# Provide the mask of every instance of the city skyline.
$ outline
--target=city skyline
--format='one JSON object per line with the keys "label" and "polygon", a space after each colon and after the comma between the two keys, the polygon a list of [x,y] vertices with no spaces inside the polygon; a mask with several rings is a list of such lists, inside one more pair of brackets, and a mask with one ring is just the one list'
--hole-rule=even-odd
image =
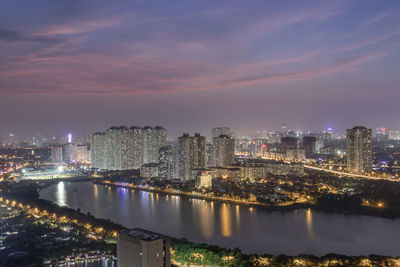
{"label": "city skyline", "polygon": [[248,129],[275,130],[284,122],[296,129],[300,128],[313,130],[330,127],[343,130],[360,124],[374,129],[383,125],[393,128],[400,128],[400,121],[396,115],[400,111],[396,101],[400,93],[398,72],[400,33],[394,26],[400,22],[396,13],[400,8],[400,2],[347,1],[294,3],[259,2],[246,6],[237,1],[189,3],[185,2],[160,3],[156,6],[143,2],[127,2],[111,3],[95,1],[63,1],[59,3],[40,1],[22,6],[12,1],[5,1],[0,12],[0,45],[2,52],[0,59],[0,91],[2,98],[0,112],[3,116],[0,135],[5,136],[11,132],[23,136],[30,136],[39,132],[48,136],[69,131],[81,136],[114,125],[164,125],[175,137],[186,131],[198,132],[218,126],[229,126],[239,132],[247,133]]}
{"label": "city skyline", "polygon": [[116,266],[123,267],[234,266],[398,266],[400,262],[398,247],[400,208],[400,96],[400,0],[351,0],[319,1],[268,0],[172,1],[41,0],[31,1],[2,0],[0,14],[0,266]]}

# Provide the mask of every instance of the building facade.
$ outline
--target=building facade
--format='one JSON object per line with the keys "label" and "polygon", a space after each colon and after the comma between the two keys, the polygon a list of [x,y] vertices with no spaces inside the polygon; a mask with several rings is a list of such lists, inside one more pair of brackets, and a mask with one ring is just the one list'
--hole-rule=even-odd
{"label": "building facade", "polygon": [[311,155],[316,153],[316,137],[314,136],[304,136],[303,139],[303,145],[305,156],[307,157]]}
{"label": "building facade", "polygon": [[209,171],[202,171],[196,178],[195,182],[195,186],[197,189],[204,188],[211,188],[212,186],[212,180],[213,178]]}
{"label": "building facade", "polygon": [[351,129],[347,129],[346,133],[347,139],[347,171],[358,174],[367,173],[371,171],[373,162],[372,161],[372,130],[366,128],[362,126],[357,126]]}
{"label": "building facade", "polygon": [[174,156],[175,156],[174,152],[174,148],[171,146],[164,146],[159,149],[159,177],[169,180],[174,178]]}
{"label": "building facade", "polygon": [[170,241],[168,237],[142,229],[137,228],[132,230],[125,230],[118,233],[117,248],[117,266],[122,267],[171,267],[170,248]]}
{"label": "building facade", "polygon": [[214,137],[213,140],[213,167],[226,167],[235,163],[235,140],[233,137],[226,135],[219,135],[221,136]]}
{"label": "building facade", "polygon": [[139,169],[143,164],[152,163],[158,163],[159,159],[159,149],[166,144],[167,133],[165,128],[158,126],[154,128],[147,126],[144,128],[134,126],[130,128],[123,126],[119,127],[112,127],[108,129],[103,133],[96,133],[91,136],[91,153],[92,167],[95,168],[111,170],[120,170]]}
{"label": "building facade", "polygon": [[225,135],[234,137],[233,136],[233,134],[230,128],[228,127],[216,127],[211,130],[211,136],[212,138],[217,137],[221,135]]}
{"label": "building facade", "polygon": [[189,136],[189,134],[185,133],[180,137],[179,137],[177,142],[176,149],[176,157],[175,178],[182,180],[190,180],[195,178],[192,174],[192,169],[206,169],[207,167],[206,139],[205,137],[196,132],[194,136]]}
{"label": "building facade", "polygon": [[56,163],[58,164],[63,163],[63,147],[61,146],[55,146],[51,147],[51,158],[50,158],[52,163]]}

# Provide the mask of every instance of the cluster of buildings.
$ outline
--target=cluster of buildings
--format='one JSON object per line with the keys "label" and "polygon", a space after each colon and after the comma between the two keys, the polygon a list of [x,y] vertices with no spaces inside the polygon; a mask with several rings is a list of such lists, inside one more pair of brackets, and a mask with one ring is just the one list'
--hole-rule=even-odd
{"label": "cluster of buildings", "polygon": [[174,145],[167,145],[167,132],[165,128],[159,126],[154,127],[147,126],[143,128],[135,126],[130,128],[124,126],[120,127],[112,127],[101,133],[96,133],[91,136],[91,153],[92,167],[100,169],[111,170],[119,170],[140,169],[141,177],[160,177],[166,179],[192,180],[196,177],[198,170],[205,170],[209,167],[213,166],[218,167],[225,167],[234,164],[235,160],[235,140],[230,132],[229,128],[214,128],[213,133],[212,144],[207,144],[206,137],[196,132],[192,137],[187,132],[179,137]]}
{"label": "cluster of buildings", "polygon": [[[243,139],[236,143],[236,151],[240,151],[244,154],[248,153],[250,158],[259,157],[297,161],[301,161],[305,159],[318,159],[325,155],[341,156],[347,153],[347,171],[352,173],[363,174],[371,172],[373,166],[372,147],[372,130],[361,126],[357,126],[346,131],[346,138],[344,147],[340,148],[335,144],[335,140],[339,140],[342,138],[336,136],[330,127],[321,133],[301,132],[295,132],[288,130],[284,123],[280,131],[273,133],[259,133],[259,136],[250,140]],[[377,138],[386,137],[386,140],[400,140],[400,131],[396,130],[390,130],[386,131],[383,127],[378,130]],[[263,171],[259,169],[254,171],[258,172],[257,177],[264,177]],[[278,169],[284,173],[289,173],[282,165]],[[252,160],[252,165],[260,165],[256,161]],[[293,164],[285,167],[297,169]],[[242,175],[240,175],[249,179],[249,175]],[[268,166],[268,170],[274,169]]]}
{"label": "cluster of buildings", "polygon": [[377,141],[399,141],[400,139],[400,130],[394,129],[387,129],[383,127],[380,127],[376,129],[376,137]]}
{"label": "cluster of buildings", "polygon": [[[58,136],[46,137],[39,133],[34,136],[27,138],[21,139],[15,133],[11,133],[4,137],[0,137],[0,148],[31,148],[46,147],[63,144],[68,143],[72,143],[73,137],[71,133],[69,133],[62,137]],[[79,144],[80,143],[84,143],[88,140],[80,140]]]}
{"label": "cluster of buildings", "polygon": [[56,145],[51,147],[51,153],[50,162],[57,164],[65,163],[69,164],[78,162],[87,163],[91,162],[91,156],[89,146],[89,144],[68,143],[63,145]]}
{"label": "cluster of buildings", "polygon": [[[217,127],[212,129],[210,139],[199,133],[192,135],[184,133],[172,143],[167,143],[167,130],[160,126],[153,127],[149,126],[143,127],[131,126],[112,127],[103,132],[94,133],[90,137],[90,142],[74,142],[71,134],[66,135],[62,144],[51,142],[46,145],[51,151],[50,161],[55,164],[90,163],[93,168],[104,170],[140,170],[140,175],[145,178],[159,177],[165,179],[194,180],[206,171],[212,178],[221,177],[228,177],[234,180],[263,178],[270,174],[281,175],[301,175],[304,171],[302,163],[304,159],[310,159],[329,158],[333,156],[347,156],[347,171],[355,173],[369,173],[372,169],[372,130],[359,126],[347,130],[346,136],[336,136],[331,128],[318,133],[290,131],[284,123],[281,129],[275,132],[257,132],[255,136],[238,138],[228,127]],[[400,140],[400,130],[388,130],[379,127],[375,140]],[[14,134],[10,134],[7,138],[1,140],[1,146],[12,146],[19,142]],[[42,137],[33,137],[31,145],[39,145],[43,142],[50,142]]]}
{"label": "cluster of buildings", "polygon": [[327,145],[330,141],[336,138],[335,134],[331,128],[320,133],[302,132],[296,132],[289,130],[284,123],[280,131],[272,132],[262,132],[258,131],[256,135],[251,138],[246,137],[236,140],[236,151],[243,154],[247,154],[251,157],[265,157],[278,159],[303,160],[306,158],[314,158],[320,155],[325,155],[333,152]]}
{"label": "cluster of buildings", "polygon": [[211,129],[211,142],[207,142],[207,138],[199,133],[192,135],[185,133],[178,137],[174,144],[167,145],[167,131],[162,127],[123,127],[112,127],[101,133],[96,133],[91,136],[91,159],[93,168],[108,170],[121,170],[140,169],[140,177],[147,178],[158,177],[166,180],[175,179],[186,181],[195,180],[199,177],[203,177],[199,183],[200,187],[210,183],[211,179],[223,177],[238,181],[243,178],[253,179],[264,178],[269,174],[285,175],[290,174],[302,174],[304,170],[302,163],[289,163],[281,161],[258,161],[257,164],[247,156],[234,155],[237,143],[233,132],[227,127],[220,127]]}
{"label": "cluster of buildings", "polygon": [[135,126],[129,128],[125,126],[119,127],[112,127],[103,132],[94,133],[91,137],[91,153],[92,167],[100,169],[111,170],[121,170],[138,169],[145,164],[154,164],[159,163],[159,152],[160,148],[166,145],[167,139],[167,132],[165,128],[159,126],[152,128],[154,127],[147,126],[143,128]]}

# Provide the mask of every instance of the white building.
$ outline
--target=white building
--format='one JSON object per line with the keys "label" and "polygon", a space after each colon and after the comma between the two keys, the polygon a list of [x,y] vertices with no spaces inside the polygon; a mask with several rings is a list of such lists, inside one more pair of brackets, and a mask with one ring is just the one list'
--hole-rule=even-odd
{"label": "white building", "polygon": [[199,175],[196,177],[195,184],[196,188],[198,189],[203,187],[206,188],[212,187],[212,178],[213,178],[210,172],[206,171],[201,171]]}

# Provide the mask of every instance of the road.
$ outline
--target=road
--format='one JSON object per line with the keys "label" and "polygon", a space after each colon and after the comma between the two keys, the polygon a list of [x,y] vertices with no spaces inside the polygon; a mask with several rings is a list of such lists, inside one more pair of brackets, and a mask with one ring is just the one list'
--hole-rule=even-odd
{"label": "road", "polygon": [[337,171],[331,170],[326,169],[312,166],[308,165],[304,165],[304,168],[309,169],[317,170],[332,173],[337,174],[339,175],[352,177],[369,179],[374,180],[385,180],[394,181],[398,182],[400,180],[396,180],[388,178],[376,177],[363,175],[355,174],[344,172]]}

